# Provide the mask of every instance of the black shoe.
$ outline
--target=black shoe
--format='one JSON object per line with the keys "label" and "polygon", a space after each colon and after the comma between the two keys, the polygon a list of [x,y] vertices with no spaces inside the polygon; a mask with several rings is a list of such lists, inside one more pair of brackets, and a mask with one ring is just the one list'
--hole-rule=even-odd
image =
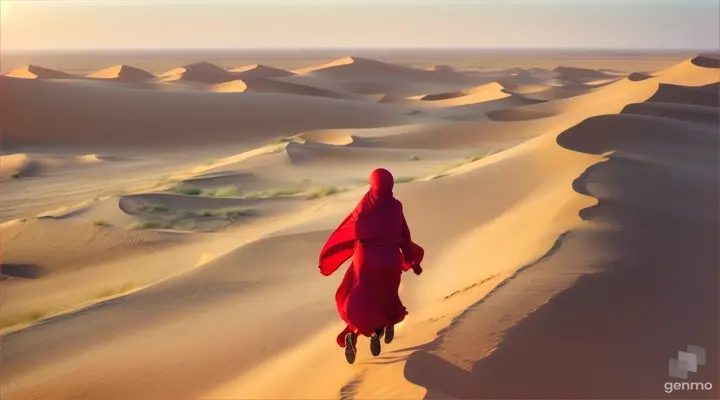
{"label": "black shoe", "polygon": [[385,330],[384,328],[380,328],[376,330],[375,333],[378,337],[378,338],[382,339],[384,335]]}
{"label": "black shoe", "polygon": [[385,328],[384,340],[386,344],[387,344],[391,343],[394,337],[394,325],[390,325]]}
{"label": "black shoe", "polygon": [[355,362],[356,356],[357,351],[354,342],[354,333],[347,333],[345,337],[345,356],[346,360],[349,364],[353,364]]}
{"label": "black shoe", "polygon": [[380,355],[381,351],[381,347],[380,338],[377,334],[378,333],[373,333],[370,338],[370,349],[373,356],[377,356]]}

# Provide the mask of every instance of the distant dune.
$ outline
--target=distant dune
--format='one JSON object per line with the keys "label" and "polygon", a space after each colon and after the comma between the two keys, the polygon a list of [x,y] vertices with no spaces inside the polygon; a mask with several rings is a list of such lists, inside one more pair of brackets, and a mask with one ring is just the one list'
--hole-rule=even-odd
{"label": "distant dune", "polygon": [[346,99],[354,96],[346,94],[318,88],[306,85],[292,83],[276,80],[272,78],[252,77],[243,77],[243,78],[219,84],[212,86],[211,91],[224,93],[233,92],[247,92],[278,93],[293,94],[307,96],[322,97],[340,99]]}
{"label": "distant dune", "polygon": [[[344,127],[363,127],[384,126],[412,119],[404,110],[385,105],[310,96],[300,96],[283,93],[210,93],[198,91],[163,91],[148,89],[125,90],[121,87],[77,85],[54,81],[12,80],[3,83],[4,94],[0,99],[0,121],[3,121],[5,143],[106,144],[155,144],[202,143],[210,139],[241,142],[261,140],[310,129]],[[52,132],[63,131],[61,138]]]}
{"label": "distant dune", "polygon": [[425,68],[425,70],[432,71],[438,71],[451,72],[456,70],[452,67],[453,66],[448,65],[436,65]]}
{"label": "distant dune", "polygon": [[189,64],[182,67],[172,69],[160,74],[159,77],[163,82],[184,81],[206,84],[218,84],[232,79],[233,75],[227,71],[213,64],[206,62],[198,62],[200,63]]}
{"label": "distant dune", "polygon": [[509,95],[503,91],[506,89],[500,84],[496,82],[486,84],[469,88],[461,91],[455,92],[435,94],[430,94],[419,97],[420,100],[429,101],[435,101],[455,99],[472,95],[476,95],[480,98],[484,98],[487,100],[493,100],[499,98],[507,97]]}
{"label": "distant dune", "polygon": [[500,83],[495,82],[469,88],[461,91],[445,93],[424,95],[417,99],[435,106],[448,107],[453,107],[486,102],[511,96]]}
{"label": "distant dune", "polygon": [[[573,97],[537,104],[489,112],[487,116],[496,121],[517,121],[544,118],[566,112],[604,112],[619,112],[618,105],[632,98],[634,102],[643,102],[653,97],[662,99],[666,91],[680,91],[687,97],[708,99],[717,97],[713,86],[706,90],[693,88],[708,85],[712,85],[720,81],[720,68],[708,68],[699,66],[696,59],[686,61],[659,73],[654,77],[644,77],[639,81],[637,75],[623,79],[587,93]],[[675,93],[669,96],[675,98],[680,102],[693,102]],[[688,86],[691,88],[680,88],[676,86]],[[672,84],[672,88],[663,84]],[[709,100],[699,100],[704,103]]]}
{"label": "distant dune", "polygon": [[592,82],[592,85],[588,83],[570,83],[559,86],[539,87],[534,90],[520,87],[521,92],[509,91],[509,92],[523,97],[529,99],[547,101],[559,100],[573,97],[589,93],[617,81],[618,80],[604,80]]}
{"label": "distant dune", "polygon": [[57,172],[64,169],[103,162],[103,158],[95,154],[90,154],[78,156],[49,156],[25,154],[24,153],[0,156],[0,176],[5,178],[10,177],[17,178],[35,176],[48,172]]}
{"label": "distant dune", "polygon": [[311,75],[343,80],[357,80],[366,77],[371,77],[374,79],[385,79],[389,78],[404,79],[415,79],[427,81],[466,82],[470,80],[464,75],[453,71],[439,70],[424,70],[411,68],[359,57],[346,57],[318,66],[312,66],[292,71],[299,75]]}
{"label": "distant dune", "polygon": [[[510,75],[497,80],[504,87],[515,92],[521,91],[520,87],[536,87],[545,88],[548,82],[555,78],[556,74],[554,73],[550,76],[544,73],[539,74],[529,71],[524,71],[519,73]],[[525,91],[531,91],[526,89]]]}
{"label": "distant dune", "polygon": [[137,68],[125,65],[115,65],[87,75],[88,78],[115,80],[123,82],[142,82],[156,77],[148,72]]}
{"label": "distant dune", "polygon": [[235,74],[243,78],[278,78],[290,76],[295,75],[291,72],[280,69],[275,68],[262,65],[250,65],[229,69],[228,71]]}
{"label": "distant dune", "polygon": [[63,72],[32,65],[27,66],[18,68],[8,72],[4,75],[9,77],[27,79],[77,79],[80,77]]}
{"label": "distant dune", "polygon": [[554,69],[553,72],[558,73],[557,78],[571,82],[584,82],[595,81],[605,79],[611,79],[616,76],[590,69],[573,67],[563,67],[561,66]]}

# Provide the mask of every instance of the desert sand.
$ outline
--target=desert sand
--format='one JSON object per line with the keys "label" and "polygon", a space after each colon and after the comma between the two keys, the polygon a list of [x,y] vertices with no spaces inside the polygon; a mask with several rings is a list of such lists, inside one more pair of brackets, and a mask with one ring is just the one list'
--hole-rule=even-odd
{"label": "desert sand", "polygon": [[[222,66],[203,61],[155,70],[125,62],[82,73],[32,66],[14,68],[0,76],[0,126],[2,133],[0,219],[2,372],[0,394],[3,399],[199,399],[630,398],[662,398],[670,359],[689,344],[706,348],[707,359],[691,379],[712,383],[712,390],[672,396],[718,398],[719,310],[720,61],[711,54],[667,60],[565,63],[549,60],[470,65],[437,60],[402,64],[351,56],[289,68],[264,64]],[[370,356],[367,339],[360,338],[358,362],[348,366],[334,337],[343,326],[335,311],[334,296],[342,271],[328,278],[317,272],[317,255],[328,236],[367,189],[367,175],[377,166],[391,169],[414,239],[426,249],[423,275],[405,274],[400,293],[410,313],[379,357]]]}

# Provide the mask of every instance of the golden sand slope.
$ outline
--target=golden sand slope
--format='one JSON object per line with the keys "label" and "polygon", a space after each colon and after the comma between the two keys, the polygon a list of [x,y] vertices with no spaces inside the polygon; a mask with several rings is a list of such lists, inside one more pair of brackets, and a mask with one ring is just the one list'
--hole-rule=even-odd
{"label": "golden sand slope", "polygon": [[124,82],[142,82],[156,77],[150,73],[140,69],[126,65],[119,64],[121,65],[116,65],[103,69],[87,75],[90,78],[114,80]]}
{"label": "golden sand slope", "polygon": [[214,92],[227,93],[239,93],[244,92],[248,90],[248,86],[245,80],[238,79],[213,85],[212,85],[210,90]]}
{"label": "golden sand slope", "polygon": [[[716,294],[717,269],[712,264],[717,245],[717,190],[708,188],[717,177],[717,136],[714,128],[664,118],[612,115],[592,118],[561,134],[552,133],[482,161],[465,173],[400,189],[419,243],[427,243],[435,270],[427,268],[422,280],[405,280],[415,287],[413,304],[418,312],[402,326],[392,347],[398,350],[351,368],[344,367],[338,349],[324,350],[320,337],[270,361],[234,383],[209,393],[206,398],[306,396],[310,397],[411,398],[427,396],[443,398],[554,397],[641,396],[661,390],[667,371],[642,355],[664,351],[672,355],[676,347],[693,337],[716,351],[717,313],[707,305]],[[531,266],[481,301],[469,306],[512,273],[513,268],[503,269],[505,265]],[[666,243],[665,257],[682,250],[672,261],[657,260],[654,244]],[[664,189],[667,183],[680,194],[690,190],[696,197],[683,201]],[[294,369],[309,363],[317,366],[313,375],[294,373]],[[608,151],[618,151],[616,156],[585,171]],[[593,383],[603,373],[615,378],[599,387]],[[633,371],[638,384],[624,385],[622,377]],[[686,228],[701,235],[702,244],[685,236]],[[678,333],[671,336],[657,336],[659,326]],[[718,373],[715,365],[701,374],[706,380]],[[577,282],[579,277],[600,270],[607,273]],[[679,298],[688,299],[693,311],[676,304]],[[674,317],[655,313],[658,302]],[[685,142],[686,151],[667,153]],[[680,261],[686,257],[694,260],[693,268]],[[593,355],[578,362],[578,353]],[[458,311],[468,308],[461,317],[453,320]],[[621,317],[628,306],[633,316]],[[441,337],[420,347],[439,332]],[[615,369],[625,359],[632,364]],[[675,321],[688,321],[679,330]],[[683,294],[688,287],[694,288],[692,295]],[[609,287],[618,297],[606,296]],[[579,319],[591,325],[577,325]],[[529,263],[546,253],[537,263]]]}
{"label": "golden sand slope", "polygon": [[654,74],[661,83],[669,83],[677,85],[695,87],[704,85],[711,82],[717,82],[720,78],[720,70],[718,66],[720,62],[717,58],[713,58],[705,56],[698,56],[680,63],[667,69]]}
{"label": "golden sand slope", "polygon": [[[573,192],[571,185],[566,183],[593,161],[593,157],[570,153],[557,147],[551,136],[520,146],[479,162],[478,168],[465,174],[399,187],[397,193],[404,203],[416,240],[425,246],[429,257],[425,264],[437,266],[427,270],[422,277],[406,276],[403,283],[411,288],[402,291],[412,316],[399,330],[393,349],[403,349],[415,343],[431,339],[444,321],[488,289],[478,282],[484,281],[491,287],[513,272],[513,265],[522,265],[542,255],[551,245],[555,237],[578,221],[573,211],[589,203]],[[389,353],[376,363],[361,350],[359,365],[347,367],[337,348],[319,338],[305,343],[294,352],[271,359],[240,379],[208,394],[206,398],[259,397],[301,397],[328,398],[343,393],[352,381],[354,395],[360,398],[414,398],[422,396],[422,389],[412,391],[402,383],[402,362],[405,352],[395,354]],[[304,377],[305,385],[295,386],[302,378],[291,370],[307,362],[316,366],[316,375]],[[293,385],[294,393],[286,386],[276,384],[281,376]],[[515,230],[518,222],[534,229]],[[512,231],[513,241],[503,240]],[[326,340],[332,334],[323,331]],[[361,349],[368,344],[364,341],[360,342]],[[490,187],[494,196],[486,195]]]}

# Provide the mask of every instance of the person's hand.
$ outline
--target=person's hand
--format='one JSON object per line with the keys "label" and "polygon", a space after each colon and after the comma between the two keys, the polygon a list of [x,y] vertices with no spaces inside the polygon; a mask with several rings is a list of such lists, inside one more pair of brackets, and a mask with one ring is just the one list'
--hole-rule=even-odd
{"label": "person's hand", "polygon": [[417,265],[412,267],[413,271],[416,275],[421,275],[423,270],[421,266],[419,265]]}

